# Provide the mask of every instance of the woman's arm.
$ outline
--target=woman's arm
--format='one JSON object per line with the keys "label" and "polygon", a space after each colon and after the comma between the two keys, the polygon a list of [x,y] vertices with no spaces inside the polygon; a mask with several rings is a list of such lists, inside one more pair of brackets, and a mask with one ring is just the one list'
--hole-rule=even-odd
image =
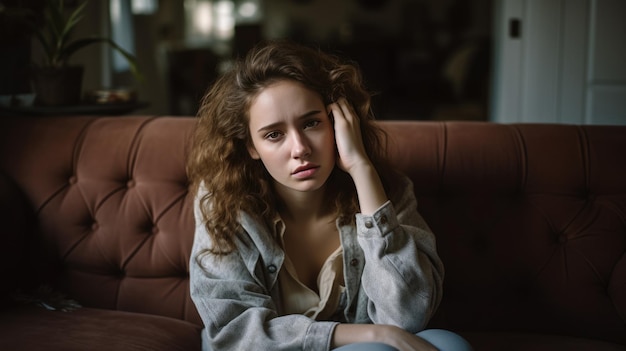
{"label": "woman's arm", "polygon": [[401,351],[438,351],[433,345],[419,337],[404,330],[398,327],[387,325],[363,324],[340,324],[334,330],[332,342],[332,348],[336,348],[342,346],[355,343],[366,342],[377,342],[386,344],[394,347]]}
{"label": "woman's arm", "polygon": [[330,346],[332,332],[337,323],[333,322],[317,322],[305,316],[299,315],[278,316],[277,307],[271,295],[272,283],[272,275],[278,272],[273,269],[266,271],[261,255],[249,236],[243,236],[239,239],[246,241],[243,249],[226,255],[216,256],[206,250],[211,247],[211,241],[203,224],[196,197],[194,212],[196,219],[195,237],[190,260],[190,295],[203,322],[213,350],[245,350],[251,348],[262,350],[287,350],[296,349],[326,351]]}
{"label": "woman's arm", "polygon": [[360,123],[353,110],[345,98],[340,98],[337,102],[329,105],[334,117],[335,138],[338,152],[338,158],[337,163],[339,167],[350,175],[354,181],[358,196],[361,213],[369,215],[372,214],[388,200],[386,195],[380,178],[375,168],[372,164],[366,152],[364,147],[360,130]]}
{"label": "woman's arm", "polygon": [[392,194],[392,202],[388,200],[376,171],[371,164],[363,146],[358,119],[346,99],[341,99],[329,106],[334,115],[339,167],[350,174],[355,183],[362,212],[357,215],[357,240],[365,255],[365,264],[361,278],[362,288],[369,299],[367,309],[368,316],[375,324],[394,325],[414,333],[424,328],[441,300],[443,276],[444,272],[442,263],[437,254],[434,236],[418,212],[412,184],[407,177],[399,177],[396,185],[399,190]]}
{"label": "woman's arm", "polygon": [[330,336],[336,323],[330,322],[317,322],[303,315],[296,315],[278,316],[273,301],[266,291],[242,275],[226,279],[215,276],[210,272],[204,271],[200,265],[191,266],[191,297],[204,323],[206,333],[214,350],[247,350],[252,344],[254,349],[265,350],[289,350],[296,349],[324,351],[328,350],[331,341]]}
{"label": "woman's arm", "polygon": [[392,198],[393,202],[389,201],[371,216],[357,214],[357,240],[366,259],[361,277],[361,286],[368,298],[367,305],[367,314],[374,323],[395,325],[413,333],[422,330],[435,312],[441,300],[444,271],[443,264],[436,251],[435,237],[417,211],[417,204],[409,178],[404,177],[397,180],[399,188]]}

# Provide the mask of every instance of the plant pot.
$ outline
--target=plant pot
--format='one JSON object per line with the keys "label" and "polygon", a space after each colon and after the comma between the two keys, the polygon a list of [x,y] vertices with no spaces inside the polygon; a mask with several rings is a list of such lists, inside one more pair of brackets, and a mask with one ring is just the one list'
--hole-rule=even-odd
{"label": "plant pot", "polygon": [[32,73],[33,89],[36,95],[35,104],[42,106],[58,106],[77,105],[81,103],[82,85],[84,66],[67,66],[67,67],[57,68],[46,67],[40,68],[35,68]]}

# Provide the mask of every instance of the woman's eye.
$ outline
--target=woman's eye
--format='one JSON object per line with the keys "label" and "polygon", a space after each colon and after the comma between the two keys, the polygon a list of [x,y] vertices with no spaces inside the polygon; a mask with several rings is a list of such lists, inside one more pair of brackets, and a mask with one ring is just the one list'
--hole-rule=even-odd
{"label": "woman's eye", "polygon": [[274,140],[278,139],[281,135],[281,133],[277,131],[274,131],[270,132],[265,135],[265,139],[270,140]]}
{"label": "woman's eye", "polygon": [[320,122],[319,120],[313,120],[306,122],[304,126],[305,129],[310,128],[312,128],[317,126],[321,123]]}

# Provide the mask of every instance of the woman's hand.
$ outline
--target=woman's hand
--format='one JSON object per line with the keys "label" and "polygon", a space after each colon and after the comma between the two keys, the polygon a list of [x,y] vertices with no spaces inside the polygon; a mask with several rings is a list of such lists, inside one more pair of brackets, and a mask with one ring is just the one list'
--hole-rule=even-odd
{"label": "woman's hand", "polygon": [[361,213],[365,215],[371,215],[388,200],[383,187],[381,180],[366,151],[361,133],[359,118],[345,98],[340,98],[337,102],[333,103],[328,106],[333,115],[334,119],[335,140],[338,154],[337,159],[337,163],[338,167],[349,174],[353,179],[358,195]]}
{"label": "woman's hand", "polygon": [[437,348],[425,340],[398,327],[385,325],[379,325],[378,332],[379,335],[377,339],[384,343],[394,347],[401,351],[437,351]]}
{"label": "woman's hand", "polygon": [[345,98],[342,97],[328,106],[334,118],[334,123],[335,137],[338,154],[337,163],[342,170],[352,175],[361,166],[369,166],[370,161],[364,147],[360,127],[359,117],[357,116],[352,107]]}
{"label": "woman's hand", "polygon": [[395,326],[387,325],[359,324],[339,324],[335,329],[332,340],[334,348],[353,343],[364,342],[376,342],[386,344],[396,348],[400,351],[438,351],[433,345],[423,339],[400,328]]}

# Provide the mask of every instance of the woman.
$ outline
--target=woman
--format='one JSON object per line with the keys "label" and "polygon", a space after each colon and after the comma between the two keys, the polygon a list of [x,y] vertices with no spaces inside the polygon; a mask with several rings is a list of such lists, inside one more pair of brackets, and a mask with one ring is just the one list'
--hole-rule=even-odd
{"label": "woman", "polygon": [[[205,324],[204,342],[210,350],[321,350],[371,347],[375,350],[435,350],[438,342],[425,334],[413,335],[423,329],[439,304],[442,292],[443,266],[436,252],[434,237],[417,211],[411,182],[384,165],[383,135],[373,122],[369,95],[362,85],[360,74],[356,67],[313,49],[283,41],[271,41],[255,48],[214,84],[203,99],[188,168],[195,199],[196,233],[190,262],[191,296]],[[444,331],[427,331],[443,342],[464,341],[455,334]]]}

